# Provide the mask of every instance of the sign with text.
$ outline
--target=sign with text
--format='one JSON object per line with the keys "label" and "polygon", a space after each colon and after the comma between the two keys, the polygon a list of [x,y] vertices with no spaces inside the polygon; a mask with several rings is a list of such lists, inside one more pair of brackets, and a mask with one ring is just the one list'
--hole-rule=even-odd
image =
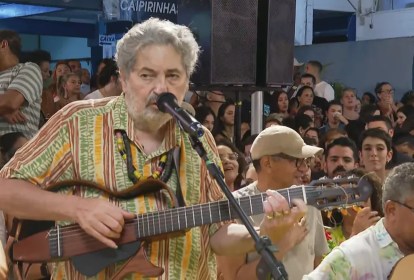
{"label": "sign with text", "polygon": [[116,41],[115,34],[112,34],[108,35],[99,35],[99,46],[108,45],[116,44],[115,43]]}
{"label": "sign with text", "polygon": [[141,22],[151,17],[156,17],[176,22],[178,11],[178,7],[177,0],[103,0],[104,11],[105,17],[109,20],[124,20],[136,22]]}

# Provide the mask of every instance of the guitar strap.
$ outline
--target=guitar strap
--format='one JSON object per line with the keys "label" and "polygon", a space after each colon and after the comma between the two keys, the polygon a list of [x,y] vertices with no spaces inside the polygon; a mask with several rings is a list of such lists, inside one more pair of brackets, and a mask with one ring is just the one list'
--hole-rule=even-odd
{"label": "guitar strap", "polygon": [[173,151],[173,157],[174,167],[176,171],[177,175],[177,180],[176,195],[178,203],[178,206],[181,207],[186,206],[185,201],[182,193],[180,181],[180,153],[181,149],[180,147],[176,147]]}

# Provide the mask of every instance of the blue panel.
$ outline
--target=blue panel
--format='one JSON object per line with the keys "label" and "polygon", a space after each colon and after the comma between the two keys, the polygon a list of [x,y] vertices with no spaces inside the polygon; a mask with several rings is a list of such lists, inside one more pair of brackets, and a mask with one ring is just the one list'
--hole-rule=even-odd
{"label": "blue panel", "polygon": [[10,18],[1,20],[0,21],[0,29],[9,29],[14,30],[20,33],[33,34],[38,34],[56,36],[78,37],[85,38],[93,38],[95,34],[95,25],[91,24],[68,22],[55,21],[37,20],[21,18]]}
{"label": "blue panel", "polygon": [[0,7],[0,19],[16,17],[27,16],[51,12],[58,11],[62,10],[62,8],[50,7],[46,7],[29,5],[13,4],[2,4]]}
{"label": "blue panel", "polygon": [[354,13],[350,18],[348,26],[348,41],[355,41],[356,39],[356,16]]}
{"label": "blue panel", "polygon": [[340,16],[319,18],[314,20],[313,25],[313,43],[341,42],[346,41],[355,41],[356,37],[356,19],[355,14],[347,13]]}

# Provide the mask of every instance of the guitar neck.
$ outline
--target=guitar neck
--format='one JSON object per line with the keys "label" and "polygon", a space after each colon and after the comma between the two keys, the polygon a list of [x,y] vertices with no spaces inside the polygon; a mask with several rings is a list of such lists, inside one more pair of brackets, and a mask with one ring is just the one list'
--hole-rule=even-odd
{"label": "guitar neck", "polygon": [[[228,200],[222,200],[193,206],[176,208],[158,212],[139,214],[133,223],[136,227],[138,239],[158,235],[184,230],[202,225],[215,223],[239,218],[236,212],[231,206]],[[243,211],[249,216],[255,215],[263,213],[263,202],[268,196],[264,193],[251,196],[236,198]],[[292,199],[299,198],[306,201],[306,188],[298,187],[299,188],[286,189],[277,191],[281,194],[289,201]]]}

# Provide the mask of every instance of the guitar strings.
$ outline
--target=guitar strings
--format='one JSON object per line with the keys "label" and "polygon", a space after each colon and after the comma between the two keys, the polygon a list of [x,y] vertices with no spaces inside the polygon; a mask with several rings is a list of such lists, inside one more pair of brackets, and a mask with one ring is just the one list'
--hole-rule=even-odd
{"label": "guitar strings", "polygon": [[[143,224],[143,230],[144,236],[140,236],[141,238],[149,236],[151,234],[145,235],[145,230],[149,234],[151,230],[145,229],[150,227],[149,223],[152,222],[152,228],[157,227],[161,230],[161,223],[167,224],[165,223],[170,220],[175,220],[179,221],[178,216],[191,209],[194,212],[202,212],[208,209],[221,211],[218,209],[225,200],[222,200],[205,204],[197,205],[190,207],[183,207],[171,209],[160,212],[154,212],[138,214],[137,218],[129,222],[127,221],[126,225],[130,225],[139,226],[139,224]],[[59,234],[59,238],[72,237],[85,231],[75,224],[66,226],[60,229]],[[267,194],[261,194],[250,197],[241,197],[238,203],[248,202],[245,200],[251,200],[252,204],[252,208],[263,205],[263,198]],[[288,193],[295,197],[295,192],[298,194],[302,194],[301,186],[299,190],[291,189]],[[343,187],[339,187],[346,196],[346,200],[345,204],[347,204],[349,198],[344,188]],[[51,235],[50,240],[58,240],[57,233]],[[258,196],[262,198],[259,203],[253,200],[257,200]],[[201,215],[202,217],[207,216],[206,220],[209,219],[208,215]],[[197,226],[193,220],[193,227]],[[156,234],[166,233],[162,231]],[[314,191],[307,191],[308,194]],[[210,223],[214,222],[210,218]],[[173,227],[170,231],[175,231]],[[177,231],[182,230],[178,227]],[[188,225],[182,229],[188,228]],[[284,192],[288,190],[280,190]],[[158,219],[154,217],[158,215]],[[154,222],[157,220],[158,224]],[[207,214],[210,214],[210,210]],[[231,220],[233,217],[229,217]],[[198,217],[201,216],[197,214]],[[148,225],[146,228],[145,225]]]}
{"label": "guitar strings", "polygon": [[[170,220],[177,218],[191,208],[192,212],[202,212],[208,209],[220,211],[220,206],[227,200],[222,200],[204,204],[194,205],[190,207],[183,207],[171,209],[159,212],[152,212],[140,214],[137,214],[137,218],[126,222],[125,226],[129,225],[138,226],[138,223],[144,225],[152,222],[156,216],[165,223]],[[75,224],[61,227],[58,234],[54,228],[49,232],[50,236],[49,240],[53,241],[59,238],[62,239],[66,237],[73,237],[84,233],[88,235],[79,225]],[[268,196],[265,193],[252,196],[236,198],[240,204],[251,201],[252,208],[263,205],[264,198]],[[302,186],[297,188],[279,190],[279,193],[285,192],[292,196],[292,198],[301,198],[303,194]],[[313,192],[317,192],[318,191],[307,190],[306,192],[308,195]],[[158,222],[158,224],[153,223],[153,227],[158,225],[162,222]],[[209,219],[208,215],[201,215],[203,216],[207,216],[206,220]],[[259,197],[261,201],[256,201]],[[229,217],[230,220],[235,217]],[[193,225],[196,226],[195,223],[193,220]],[[148,236],[139,236],[141,238]],[[210,214],[210,210],[206,214]],[[144,234],[146,230],[144,226]],[[55,233],[51,233],[51,231],[55,231]],[[171,231],[174,231],[173,227]]]}
{"label": "guitar strings", "polygon": [[[138,238],[146,237],[150,235],[145,235],[145,223],[148,227],[151,219],[153,222],[153,228],[156,226],[155,221],[155,215],[158,215],[158,226],[161,231],[161,224],[160,219],[164,219],[164,223],[166,224],[167,220],[177,218],[181,214],[186,212],[191,207],[179,207],[181,208],[170,209],[165,211],[148,213],[138,214],[137,218],[125,224],[125,226],[130,225],[139,226],[138,222],[143,225],[143,230],[144,236]],[[84,234],[88,234],[78,225],[70,225],[62,227],[59,233],[51,234],[52,229],[49,233],[51,242],[60,238],[71,237]],[[251,204],[252,208],[263,204],[263,199],[266,194],[260,194],[254,196],[237,198],[240,204],[248,200]],[[220,201],[212,202],[204,204],[192,206],[193,216],[195,211],[199,211],[202,212],[203,208],[209,208],[209,215],[212,210],[216,210],[224,200]],[[284,189],[277,191],[282,194],[287,192],[290,197],[291,194],[294,198],[295,194],[300,194],[298,198],[301,198],[303,193],[302,187],[296,187],[294,188]],[[312,191],[311,188],[319,188],[314,186],[305,186],[307,195],[318,191]],[[346,205],[348,202],[349,196],[344,188],[335,184],[336,187],[342,190],[346,197]],[[257,197],[261,197],[260,203],[256,204],[251,202]],[[197,226],[193,218],[193,227]],[[168,232],[168,229],[166,225],[166,231],[157,234]],[[183,229],[190,228],[187,224]],[[172,227],[170,231],[175,231]],[[210,218],[210,224],[212,222]],[[229,217],[230,219],[234,217]],[[179,231],[180,229],[175,230]],[[179,219],[177,219],[178,223]]]}

